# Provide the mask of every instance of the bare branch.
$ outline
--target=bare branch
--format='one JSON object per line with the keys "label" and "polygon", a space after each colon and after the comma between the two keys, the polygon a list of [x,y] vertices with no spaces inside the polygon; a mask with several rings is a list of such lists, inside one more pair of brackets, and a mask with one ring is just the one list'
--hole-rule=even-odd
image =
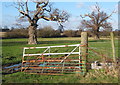
{"label": "bare branch", "polygon": [[29,14],[28,5],[28,0],[26,0],[25,4],[26,6],[26,13]]}
{"label": "bare branch", "polygon": [[44,5],[41,7],[43,8],[47,6],[49,2],[48,0],[47,2],[43,2]]}
{"label": "bare branch", "polygon": [[69,17],[69,14],[68,13],[64,11],[60,11],[59,9],[54,9],[51,13],[51,19],[54,21],[58,21],[60,23],[67,21]]}
{"label": "bare branch", "polygon": [[35,14],[34,13],[34,17],[36,17],[40,14],[41,16],[43,14],[45,10],[49,12],[50,11],[45,8],[45,7],[48,5],[49,1],[43,1],[39,2],[38,1],[34,2],[37,3],[36,8],[37,10]]}
{"label": "bare branch", "polygon": [[98,23],[99,25],[103,22],[109,18],[113,15],[114,11],[108,16],[107,16],[104,18]]}
{"label": "bare branch", "polygon": [[41,7],[42,8],[46,7],[48,5],[49,1],[47,0],[44,0],[40,1],[32,1],[37,4],[36,7],[36,9]]}
{"label": "bare branch", "polygon": [[52,21],[52,19],[47,17],[41,17],[44,19],[48,21]]}
{"label": "bare branch", "polygon": [[35,14],[34,13],[34,17],[37,16],[41,11],[41,14],[44,12],[42,8],[37,8],[37,10]]}
{"label": "bare branch", "polygon": [[96,3],[95,7],[99,14],[100,11],[100,8],[98,3],[96,1]]}
{"label": "bare branch", "polygon": [[50,4],[48,5],[49,9],[45,8],[42,9],[48,12],[51,12],[52,7],[51,6]]}
{"label": "bare branch", "polygon": [[27,16],[29,21],[30,22],[31,22],[31,18],[28,14],[24,12],[19,10],[19,12],[25,16]]}

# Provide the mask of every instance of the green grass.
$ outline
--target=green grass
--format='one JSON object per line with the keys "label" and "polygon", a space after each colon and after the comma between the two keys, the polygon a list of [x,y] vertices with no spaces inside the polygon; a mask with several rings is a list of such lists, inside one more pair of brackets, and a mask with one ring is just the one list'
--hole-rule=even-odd
{"label": "green grass", "polygon": [[[98,77],[93,76],[92,75],[90,79],[86,77],[86,79],[85,79],[81,76],[77,74],[68,74],[61,76],[57,76],[43,75],[39,75],[25,74],[21,72],[19,72],[15,73],[6,75],[3,75],[3,82],[6,83],[69,83],[87,83],[85,82],[92,83],[113,83],[117,82],[117,78],[116,77],[108,76],[103,76],[98,78]],[[70,37],[72,38],[38,38],[39,44],[35,45],[28,45],[27,43],[27,39],[3,39],[2,42],[2,62],[3,66],[10,65],[18,63],[21,63],[23,47],[31,47],[36,46],[34,47],[43,46],[65,45],[74,44],[79,44],[80,42],[80,37],[74,38]],[[107,38],[103,38],[100,40],[94,40],[91,38],[89,38],[89,47],[92,47],[96,51],[107,56],[112,58],[112,54],[111,41]],[[91,51],[89,51],[89,56],[88,56],[89,61],[99,60],[103,57],[95,53]],[[118,57],[118,41],[116,38],[115,42],[116,52],[116,57]],[[69,49],[63,49],[59,52],[64,52],[66,50],[71,50]],[[93,71],[92,73],[94,73]]]}
{"label": "green grass", "polygon": [[[18,72],[13,74],[5,75],[5,76],[3,76],[3,81],[4,83],[118,83],[118,77],[114,77],[109,75],[102,75],[102,74],[98,76],[97,76],[98,74],[93,71],[93,72],[89,72],[88,75],[86,77],[83,77],[82,75],[79,74],[66,74],[66,75],[62,75],[61,77],[60,75],[59,76],[57,75],[56,77],[55,75],[35,75],[35,74],[25,74],[25,73]],[[93,74],[93,72],[94,72],[94,75],[91,75],[91,73]],[[99,71],[98,71],[99,72]]]}

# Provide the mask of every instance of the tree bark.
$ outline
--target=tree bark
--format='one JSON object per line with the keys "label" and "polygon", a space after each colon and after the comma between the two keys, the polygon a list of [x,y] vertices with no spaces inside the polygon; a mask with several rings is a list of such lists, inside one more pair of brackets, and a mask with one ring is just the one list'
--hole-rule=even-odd
{"label": "tree bark", "polygon": [[95,34],[94,37],[95,40],[99,40],[100,39],[98,34]]}
{"label": "tree bark", "polygon": [[94,38],[95,40],[99,40],[100,39],[99,34],[99,28],[96,29],[98,30],[94,30]]}
{"label": "tree bark", "polygon": [[36,28],[37,30],[37,25],[30,25],[28,29],[28,36],[29,34],[28,44],[37,44],[37,33]]}

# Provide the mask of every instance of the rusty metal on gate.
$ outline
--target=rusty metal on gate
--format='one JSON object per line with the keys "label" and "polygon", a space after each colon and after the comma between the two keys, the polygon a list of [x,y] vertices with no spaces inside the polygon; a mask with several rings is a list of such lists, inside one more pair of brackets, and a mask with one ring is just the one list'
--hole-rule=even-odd
{"label": "rusty metal on gate", "polygon": [[[23,72],[37,74],[44,74],[53,75],[51,74],[55,75],[59,74],[59,75],[67,73],[84,73],[86,65],[85,66],[85,61],[83,60],[81,60],[81,54],[80,49],[81,45],[80,44],[76,44],[74,45],[66,45],[54,46],[38,47],[24,47],[23,51],[22,66],[21,71]],[[70,50],[69,52],[64,51],[65,49],[68,50]],[[37,52],[38,53],[33,53],[33,52]],[[56,49],[59,49],[57,51],[56,50]],[[56,52],[58,51],[60,51],[60,52]],[[54,49],[55,51],[53,52]],[[70,49],[71,47],[71,50]],[[38,51],[35,51],[36,50]]]}

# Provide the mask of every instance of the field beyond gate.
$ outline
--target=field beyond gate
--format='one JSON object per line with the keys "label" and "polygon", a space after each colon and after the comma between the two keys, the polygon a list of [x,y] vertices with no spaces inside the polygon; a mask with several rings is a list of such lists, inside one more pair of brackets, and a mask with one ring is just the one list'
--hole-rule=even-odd
{"label": "field beyond gate", "polygon": [[[58,75],[59,72],[59,76],[61,73],[84,73],[85,67],[85,63],[84,63],[85,61],[81,59],[80,50],[81,45],[80,44],[76,44],[74,45],[64,45],[54,46],[38,47],[24,47],[23,52],[22,66],[21,71],[29,73],[44,74],[54,75]],[[63,48],[64,50],[64,52],[60,53]]]}

